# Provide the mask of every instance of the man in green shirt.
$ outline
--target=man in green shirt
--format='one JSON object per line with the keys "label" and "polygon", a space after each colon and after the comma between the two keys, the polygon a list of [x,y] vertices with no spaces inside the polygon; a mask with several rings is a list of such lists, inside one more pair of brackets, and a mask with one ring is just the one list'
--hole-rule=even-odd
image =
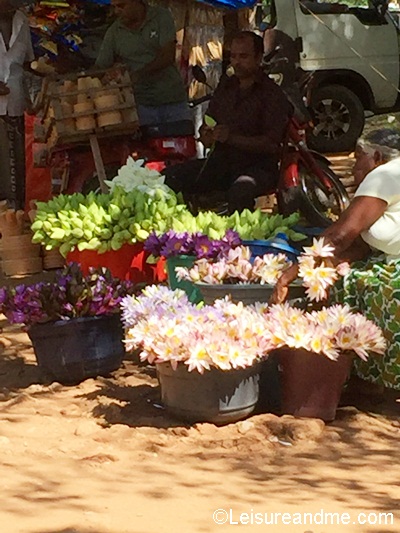
{"label": "man in green shirt", "polygon": [[96,67],[104,69],[112,67],[114,63],[120,62],[128,66],[133,80],[135,97],[141,125],[151,125],[191,119],[191,114],[187,104],[187,94],[182,79],[175,63],[176,33],[173,19],[169,10],[159,6],[150,6],[143,0],[111,0],[118,18],[110,27],[106,33],[96,63]]}

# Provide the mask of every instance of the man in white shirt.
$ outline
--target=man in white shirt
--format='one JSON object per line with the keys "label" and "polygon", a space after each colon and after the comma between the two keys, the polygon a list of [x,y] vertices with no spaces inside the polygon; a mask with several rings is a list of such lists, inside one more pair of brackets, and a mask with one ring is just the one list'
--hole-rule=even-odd
{"label": "man in white shirt", "polygon": [[34,59],[29,27],[27,19],[23,13],[17,10],[12,0],[0,0],[0,200],[7,199],[12,208],[19,209],[24,207],[25,195],[24,112],[27,106],[28,98],[24,85],[24,65]]}

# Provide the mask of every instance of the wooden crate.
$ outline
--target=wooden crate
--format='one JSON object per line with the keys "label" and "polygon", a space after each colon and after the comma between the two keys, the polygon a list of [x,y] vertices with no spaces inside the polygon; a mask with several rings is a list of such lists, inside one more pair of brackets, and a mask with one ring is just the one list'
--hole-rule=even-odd
{"label": "wooden crate", "polygon": [[[131,79],[128,70],[124,67],[116,67],[106,70],[100,70],[60,76],[52,76],[45,79],[39,99],[39,104],[42,109],[42,123],[44,127],[44,138],[49,148],[60,145],[87,142],[90,135],[95,135],[99,138],[119,135],[132,134],[138,131],[139,125]],[[109,125],[101,125],[101,120],[106,114],[113,116],[117,122]],[[113,101],[109,106],[97,107],[101,97],[107,97]],[[89,118],[87,126],[83,129],[79,129],[79,125],[82,126],[82,119]],[[92,109],[80,111],[75,108],[81,104]],[[43,141],[43,131],[41,136],[39,140]]]}

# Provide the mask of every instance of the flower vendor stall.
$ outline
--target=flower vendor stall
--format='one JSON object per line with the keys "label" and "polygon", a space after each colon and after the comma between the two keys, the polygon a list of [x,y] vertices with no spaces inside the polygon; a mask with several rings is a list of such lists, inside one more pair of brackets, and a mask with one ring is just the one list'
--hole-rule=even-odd
{"label": "flower vendor stall", "polygon": [[[140,350],[140,359],[156,365],[163,403],[170,413],[177,417],[191,422],[204,421],[223,424],[242,419],[254,411],[260,396],[260,388],[266,385],[261,379],[264,364],[272,357],[280,364],[281,414],[320,418],[328,422],[335,418],[337,406],[354,357],[366,360],[369,353],[382,354],[386,344],[379,327],[359,313],[353,313],[348,306],[335,305],[314,310],[301,309],[288,304],[270,305],[254,300],[246,305],[238,298],[236,304],[227,297],[200,304],[191,303],[185,293],[179,289],[173,291],[163,286],[149,286],[136,296],[124,298],[121,304],[127,350]],[[176,267],[178,277],[193,280],[203,279],[215,286],[222,286],[224,281],[230,281],[239,286],[249,280],[260,281],[260,290],[265,283],[273,285],[282,270],[288,263],[287,258],[267,254],[250,261],[250,250],[232,239],[233,248],[219,250],[215,257],[208,245],[200,251],[206,256],[197,260],[191,268]],[[348,269],[348,264],[331,265],[332,248],[324,243],[324,239],[315,239],[312,246],[305,248],[299,259],[299,271],[305,293],[310,301],[319,302],[327,297],[327,291]],[[153,250],[163,244],[153,235]],[[277,374],[269,368],[266,376],[275,379]],[[177,235],[168,242],[179,242]]]}

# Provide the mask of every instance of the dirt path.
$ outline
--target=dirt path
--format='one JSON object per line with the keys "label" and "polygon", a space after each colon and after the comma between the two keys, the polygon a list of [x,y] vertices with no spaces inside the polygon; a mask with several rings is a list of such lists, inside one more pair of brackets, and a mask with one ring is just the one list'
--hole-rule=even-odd
{"label": "dirt path", "polygon": [[[383,404],[356,401],[367,413],[350,406],[340,409],[338,421],[328,426],[317,420],[301,420],[264,414],[253,416],[247,421],[220,428],[205,423],[189,428],[169,418],[159,406],[157,383],[152,369],[127,358],[122,368],[111,377],[88,380],[76,387],[68,387],[44,381],[37,368],[27,335],[5,325],[0,347],[2,352],[0,363],[0,481],[2,492],[0,516],[0,533],[198,533],[241,530],[298,533],[342,533],[399,532],[400,516],[396,515],[394,525],[361,525],[356,523],[358,513],[397,512],[399,505],[400,467],[398,461],[399,422],[396,395],[390,395]],[[273,525],[218,525],[212,520],[215,509],[232,509],[230,522],[238,522],[240,513],[264,513],[327,512],[350,513],[350,525]],[[354,400],[349,397],[347,403],[354,406]],[[268,513],[266,522],[274,518]],[[222,511],[216,518],[223,519]]]}

